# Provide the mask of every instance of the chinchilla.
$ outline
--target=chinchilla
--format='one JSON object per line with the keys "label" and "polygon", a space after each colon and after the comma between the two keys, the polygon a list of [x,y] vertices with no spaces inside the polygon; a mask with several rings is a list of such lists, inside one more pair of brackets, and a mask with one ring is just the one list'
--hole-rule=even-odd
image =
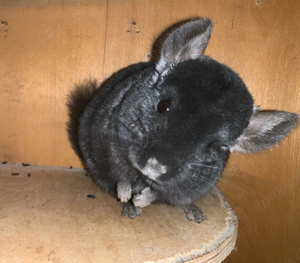
{"label": "chinchilla", "polygon": [[254,107],[252,97],[240,77],[228,67],[203,54],[210,38],[214,22],[208,19],[198,19],[184,23],[168,35],[162,44],[160,56],[155,63],[149,62],[132,65],[116,73],[102,85],[98,87],[96,81],[87,81],[78,85],[70,95],[68,102],[69,113],[68,132],[72,146],[89,172],[103,191],[107,192],[122,202],[124,215],[133,218],[141,214],[142,208],[153,203],[162,203],[183,208],[189,220],[199,223],[205,218],[204,213],[193,204],[212,190],[219,180],[231,152],[258,152],[281,141],[297,123],[298,114],[281,111],[260,111],[258,107]]}

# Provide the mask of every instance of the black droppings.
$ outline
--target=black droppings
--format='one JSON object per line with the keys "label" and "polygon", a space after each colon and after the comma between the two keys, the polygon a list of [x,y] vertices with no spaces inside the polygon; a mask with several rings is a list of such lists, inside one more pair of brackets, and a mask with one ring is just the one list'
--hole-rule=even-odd
{"label": "black droppings", "polygon": [[138,30],[136,30],[136,34],[139,34],[141,32]]}
{"label": "black droppings", "polygon": [[72,169],[74,167],[71,166],[68,168]]}
{"label": "black droppings", "polygon": [[31,164],[26,164],[22,162],[22,165],[25,166],[29,166]]}
{"label": "black droppings", "polygon": [[134,21],[131,22],[132,25],[136,25],[137,23]]}
{"label": "black droppings", "polygon": [[86,174],[84,175],[87,177],[90,175]]}
{"label": "black droppings", "polygon": [[129,33],[130,31],[130,29],[128,29],[125,31]]}
{"label": "black droppings", "polygon": [[95,199],[95,195],[87,195],[88,198]]}
{"label": "black droppings", "polygon": [[12,176],[18,176],[20,174],[18,173],[11,173]]}
{"label": "black droppings", "polygon": [[32,174],[28,173],[28,177],[32,176],[30,175]]}
{"label": "black droppings", "polygon": [[7,164],[7,161],[3,161],[2,164]]}

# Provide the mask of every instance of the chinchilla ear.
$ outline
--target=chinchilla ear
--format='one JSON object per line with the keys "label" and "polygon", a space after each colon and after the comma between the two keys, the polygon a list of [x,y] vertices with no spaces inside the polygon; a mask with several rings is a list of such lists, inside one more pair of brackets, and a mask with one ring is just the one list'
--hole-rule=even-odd
{"label": "chinchilla ear", "polygon": [[273,145],[281,141],[293,128],[296,125],[300,115],[293,113],[281,111],[254,111],[254,112],[250,120],[249,124],[242,134],[235,142],[230,148],[230,151],[243,152],[256,152],[261,151],[268,147]]}
{"label": "chinchilla ear", "polygon": [[160,59],[157,64],[156,69],[159,73],[163,72],[170,64],[178,63],[185,60],[191,59],[195,59],[200,58],[203,54],[209,41],[211,34],[213,26],[213,22],[208,19],[200,19],[202,20],[197,20],[186,23],[179,27],[175,30],[167,37],[162,46],[161,54]]}

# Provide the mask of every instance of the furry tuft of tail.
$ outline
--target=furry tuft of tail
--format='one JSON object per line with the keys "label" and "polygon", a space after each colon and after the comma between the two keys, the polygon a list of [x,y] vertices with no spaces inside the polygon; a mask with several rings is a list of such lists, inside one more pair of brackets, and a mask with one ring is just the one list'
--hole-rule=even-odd
{"label": "furry tuft of tail", "polygon": [[69,139],[71,143],[72,147],[81,160],[83,160],[83,157],[79,147],[78,138],[78,134],[79,120],[82,114],[84,109],[89,103],[92,99],[95,94],[98,91],[99,85],[96,79],[90,79],[82,82],[74,86],[75,87],[70,93],[66,104],[68,108],[69,118],[67,125],[67,130]]}

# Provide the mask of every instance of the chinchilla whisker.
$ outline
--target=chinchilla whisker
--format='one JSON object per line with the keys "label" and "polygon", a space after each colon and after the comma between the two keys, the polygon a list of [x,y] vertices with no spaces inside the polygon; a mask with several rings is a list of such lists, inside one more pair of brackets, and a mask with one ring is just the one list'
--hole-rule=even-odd
{"label": "chinchilla whisker", "polygon": [[219,167],[215,166],[203,165],[199,165],[201,166],[215,169],[219,169]]}
{"label": "chinchilla whisker", "polygon": [[[134,125],[135,129],[136,127],[140,133],[144,135],[147,132],[141,121],[140,117],[137,116],[139,115],[133,116],[129,111],[128,115],[130,120],[130,125]],[[128,124],[123,123],[124,126],[128,127],[129,130],[131,130],[128,126]]]}
{"label": "chinchilla whisker", "polygon": [[147,134],[147,130],[142,121],[140,118],[138,118],[135,124],[138,125],[138,126],[142,131],[143,134]]}
{"label": "chinchilla whisker", "polygon": [[193,165],[199,167],[204,167],[216,169],[219,169],[221,167],[215,166],[205,165],[203,164],[189,163],[189,165]]}
{"label": "chinchilla whisker", "polygon": [[[123,127],[131,134],[135,136],[136,138],[140,138],[141,136],[136,132],[141,132],[139,128],[138,127],[137,131],[133,131],[133,129],[129,128],[127,124],[124,123],[120,123],[122,126]],[[120,139],[119,133],[118,136]]]}

